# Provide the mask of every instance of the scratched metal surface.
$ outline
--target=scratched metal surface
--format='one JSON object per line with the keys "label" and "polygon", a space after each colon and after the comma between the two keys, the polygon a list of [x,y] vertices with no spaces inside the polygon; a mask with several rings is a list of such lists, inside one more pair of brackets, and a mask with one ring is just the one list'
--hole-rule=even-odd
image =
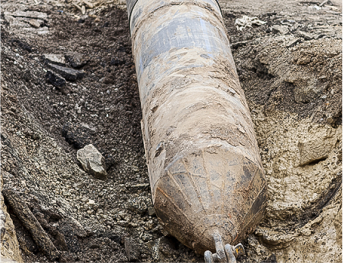
{"label": "scratched metal surface", "polygon": [[213,233],[218,231],[226,243],[236,244],[250,232],[263,216],[266,199],[266,183],[248,107],[238,79],[228,40],[218,4],[215,0],[174,1],[148,0],[138,0],[133,7],[130,20],[132,43],[143,114],[142,129],[153,199],[157,215],[164,228],[186,245],[201,253],[207,249],[214,250]]}

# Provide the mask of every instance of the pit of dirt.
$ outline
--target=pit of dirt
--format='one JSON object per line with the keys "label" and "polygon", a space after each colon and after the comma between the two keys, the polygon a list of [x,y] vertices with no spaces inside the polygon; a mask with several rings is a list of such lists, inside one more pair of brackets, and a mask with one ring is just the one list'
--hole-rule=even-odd
{"label": "pit of dirt", "polygon": [[[1,142],[2,146],[1,163],[2,188],[13,190],[21,197],[59,252],[58,262],[112,262],[127,261],[200,262],[202,258],[163,231],[156,217],[150,195],[150,190],[140,126],[141,108],[132,55],[127,15],[123,3],[110,1],[10,1],[2,1],[1,20]],[[240,1],[221,1],[221,6],[241,84],[249,104],[268,185],[268,204],[266,216],[253,234],[243,241],[247,254],[239,258],[238,262],[341,262],[342,230],[341,204],[342,156],[341,129],[342,37],[341,4],[331,0],[320,6],[322,2],[274,1]],[[8,201],[12,198],[4,191],[5,198],[1,197],[1,256],[21,262],[51,262],[48,253],[39,247]],[[108,176],[107,180],[100,180],[84,172],[76,158],[76,151],[88,144],[93,144],[104,157]],[[244,16],[257,17],[266,24],[238,29],[234,20]],[[57,72],[56,65],[79,71],[65,73]]]}

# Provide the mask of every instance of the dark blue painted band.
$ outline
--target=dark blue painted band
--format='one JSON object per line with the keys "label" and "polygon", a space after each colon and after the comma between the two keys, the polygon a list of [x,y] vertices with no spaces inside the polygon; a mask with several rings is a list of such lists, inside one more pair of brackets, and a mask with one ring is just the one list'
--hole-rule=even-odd
{"label": "dark blue painted band", "polygon": [[[135,6],[138,1],[139,0],[126,0],[127,4],[127,9],[129,21],[130,24],[132,12]],[[218,0],[215,0],[220,10],[220,11],[222,15],[222,11],[219,3]]]}

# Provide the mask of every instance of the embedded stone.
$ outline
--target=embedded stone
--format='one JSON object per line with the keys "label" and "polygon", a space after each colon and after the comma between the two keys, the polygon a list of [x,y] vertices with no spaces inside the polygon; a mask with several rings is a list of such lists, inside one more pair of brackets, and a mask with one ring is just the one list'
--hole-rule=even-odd
{"label": "embedded stone", "polygon": [[90,144],[77,151],[77,158],[86,172],[92,175],[96,178],[104,180],[107,179],[107,173],[105,169],[105,160],[104,158],[98,150],[91,144]]}

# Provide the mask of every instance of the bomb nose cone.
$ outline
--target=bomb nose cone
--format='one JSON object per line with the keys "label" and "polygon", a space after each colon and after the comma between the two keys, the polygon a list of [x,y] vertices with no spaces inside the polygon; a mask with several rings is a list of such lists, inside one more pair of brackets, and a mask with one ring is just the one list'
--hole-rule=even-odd
{"label": "bomb nose cone", "polygon": [[165,229],[189,247],[195,249],[199,254],[208,249],[214,251],[213,234],[220,233],[224,243],[237,244],[258,223],[264,212],[266,200],[266,184],[261,168],[244,156],[224,147],[220,147],[215,150],[206,148],[196,153],[189,154],[174,161],[165,169],[165,174],[156,182],[154,190],[154,202],[157,216]]}

